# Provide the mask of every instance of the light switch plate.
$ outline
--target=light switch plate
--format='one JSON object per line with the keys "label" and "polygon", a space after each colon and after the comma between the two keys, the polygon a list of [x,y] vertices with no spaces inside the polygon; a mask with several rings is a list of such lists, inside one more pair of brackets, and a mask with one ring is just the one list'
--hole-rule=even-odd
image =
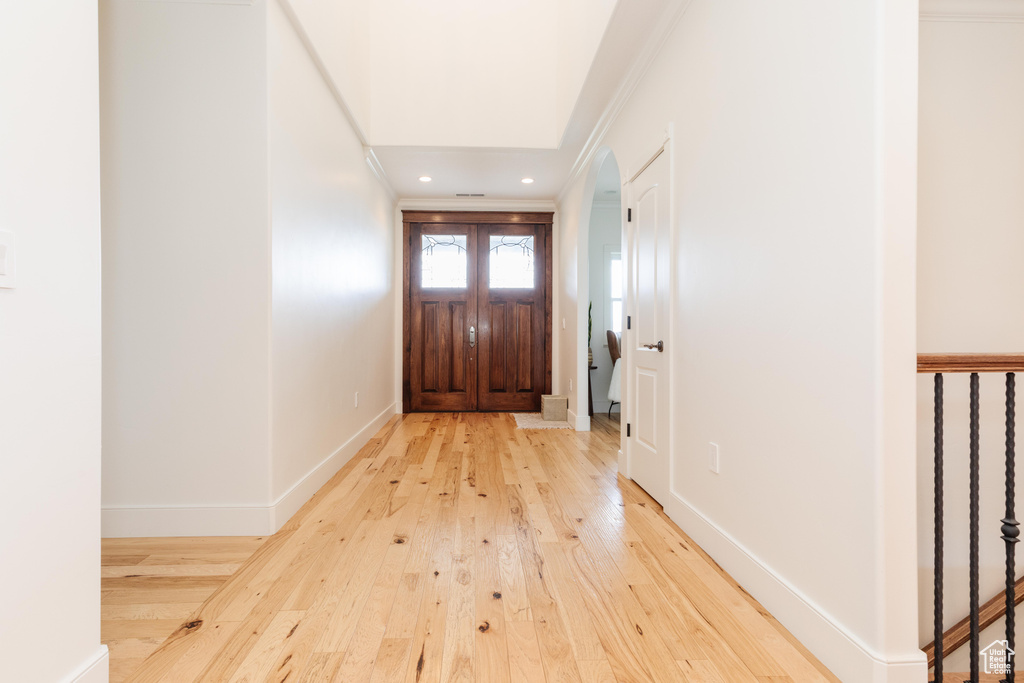
{"label": "light switch plate", "polygon": [[14,233],[7,231],[0,231],[0,288],[14,289],[16,285],[16,261]]}

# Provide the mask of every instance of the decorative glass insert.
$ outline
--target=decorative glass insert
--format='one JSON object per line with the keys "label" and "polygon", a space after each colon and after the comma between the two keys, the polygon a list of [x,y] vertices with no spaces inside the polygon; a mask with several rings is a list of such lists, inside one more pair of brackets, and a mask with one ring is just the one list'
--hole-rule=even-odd
{"label": "decorative glass insert", "polygon": [[454,288],[465,289],[467,285],[468,264],[467,243],[467,235],[424,235],[422,236],[421,275],[421,288]]}
{"label": "decorative glass insert", "polygon": [[534,237],[514,235],[491,235],[489,247],[489,285],[490,289],[515,288],[527,288],[531,289],[535,286],[534,265]]}

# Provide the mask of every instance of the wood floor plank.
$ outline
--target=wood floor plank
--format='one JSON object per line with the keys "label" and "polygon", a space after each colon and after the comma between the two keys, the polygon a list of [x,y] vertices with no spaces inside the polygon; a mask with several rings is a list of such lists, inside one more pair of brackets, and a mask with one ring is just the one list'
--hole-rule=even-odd
{"label": "wood floor plank", "polygon": [[446,683],[461,682],[472,683],[475,679],[475,613],[474,568],[475,529],[473,513],[475,506],[475,492],[471,491],[475,486],[475,460],[468,449],[463,452],[462,476],[459,482],[456,535],[449,593],[442,661],[441,680]]}
{"label": "wood floor plank", "polygon": [[230,683],[253,683],[264,680],[271,672],[271,668],[277,659],[277,655],[285,646],[288,640],[295,632],[305,613],[294,611],[281,611],[276,613],[270,625],[247,655],[241,665],[230,678]]}
{"label": "wood floor plank", "polygon": [[371,683],[398,683],[404,679],[405,666],[411,645],[411,638],[384,638],[374,661]]}
{"label": "wood floor plank", "polygon": [[149,683],[199,681],[365,681],[537,683],[543,681],[581,683],[704,681],[708,683],[815,682],[838,680],[678,528],[643,490],[617,473],[618,422],[596,415],[590,434],[564,430],[519,430],[508,414],[441,414],[396,415],[272,537],[188,539],[108,539],[102,549],[102,631],[111,653],[111,680]]}
{"label": "wood floor plank", "polygon": [[[723,637],[755,676],[786,676],[788,671],[775,659],[780,654],[788,654],[789,643],[766,643],[771,649],[766,648],[755,629],[764,622],[754,615],[744,614],[744,610],[754,611],[735,591],[724,591],[725,596],[736,600],[722,601],[721,586],[706,583],[709,579],[717,583],[720,579],[716,571],[711,570],[703,575],[704,580],[695,574],[692,568],[676,549],[683,550],[684,544],[673,537],[671,541],[661,534],[660,543],[657,536],[664,531],[658,527],[664,523],[651,509],[627,506],[627,518],[632,517],[634,529],[647,530],[645,541],[654,552],[656,561],[660,562],[668,574],[685,583],[685,591],[690,600],[705,618]],[[822,676],[809,666],[804,681],[820,680]]]}
{"label": "wood floor plank", "polygon": [[[117,585],[102,592],[101,621],[101,636],[109,651],[111,683],[120,683],[130,677],[154,651],[194,613],[241,565],[221,562],[226,552],[244,559],[259,547],[265,539],[258,537],[182,538],[132,538],[104,539],[102,543],[103,565],[101,572],[102,579],[127,579],[105,585]],[[187,561],[180,564],[141,564],[153,556],[168,556],[175,553],[188,553]],[[116,564],[127,560],[131,564]]]}
{"label": "wood floor plank", "polygon": [[519,492],[521,487],[509,485],[508,490],[509,503],[515,528],[520,559],[523,565],[526,589],[530,601],[546,676],[550,680],[577,682],[580,678],[570,639],[562,618],[559,606],[549,583],[551,579],[545,577],[544,562],[537,535],[531,524],[529,515]]}
{"label": "wood floor plank", "polygon": [[607,660],[607,656],[595,628],[592,615],[588,610],[578,584],[560,543],[541,543],[545,570],[555,591],[558,604],[561,608],[560,612],[566,625],[573,648],[576,660]]}
{"label": "wood floor plank", "polygon": [[594,625],[616,677],[621,680],[641,680],[670,683],[675,680],[674,663],[659,635],[613,565],[600,564],[580,545],[575,545],[566,555]]}
{"label": "wood floor plank", "polygon": [[[476,468],[474,531],[474,563],[473,588],[475,603],[475,654],[474,671],[477,679],[505,683],[510,681],[506,626],[502,601],[498,536],[498,520],[501,509],[501,494],[505,489],[504,476],[499,467],[480,466]],[[479,434],[482,448],[477,452],[494,453],[497,448],[497,438],[493,429],[485,429]]]}
{"label": "wood floor plank", "polygon": [[529,599],[526,589],[522,563],[519,554],[518,545],[514,536],[502,534],[497,537],[501,600],[505,621],[532,621]]}
{"label": "wood floor plank", "polygon": [[685,680],[694,683],[729,683],[728,679],[723,677],[713,662],[707,660],[697,659],[679,660],[677,663]]}
{"label": "wood floor plank", "polygon": [[580,671],[583,683],[616,683],[616,677],[607,659],[600,660],[585,660],[580,662]]}
{"label": "wood floor plank", "polygon": [[349,644],[345,649],[345,654],[338,675],[342,680],[365,681],[371,677],[377,655],[381,648],[387,624],[407,558],[407,547],[402,539],[393,534],[393,539],[388,549]]}
{"label": "wood floor plank", "polygon": [[533,621],[515,621],[508,624],[507,648],[509,656],[510,680],[514,683],[532,683],[545,680],[545,675],[535,628]]}

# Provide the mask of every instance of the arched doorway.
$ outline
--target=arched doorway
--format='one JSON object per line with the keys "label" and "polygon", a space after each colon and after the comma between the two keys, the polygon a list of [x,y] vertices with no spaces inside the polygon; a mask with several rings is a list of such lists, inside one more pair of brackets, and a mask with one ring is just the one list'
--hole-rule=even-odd
{"label": "arched doorway", "polygon": [[624,298],[622,180],[615,154],[605,146],[597,152],[591,166],[581,209],[578,239],[579,335],[577,349],[579,364],[580,409],[606,428],[618,430],[622,404],[621,381],[615,367],[621,360],[618,350],[624,318]]}

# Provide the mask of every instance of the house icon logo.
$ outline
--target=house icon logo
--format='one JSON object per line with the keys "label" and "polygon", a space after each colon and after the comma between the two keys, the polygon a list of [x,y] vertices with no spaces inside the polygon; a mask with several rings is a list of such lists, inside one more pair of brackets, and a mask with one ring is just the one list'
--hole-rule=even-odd
{"label": "house icon logo", "polygon": [[1011,660],[1015,653],[1009,647],[1007,640],[996,640],[980,651],[980,655],[982,658],[983,669],[986,674],[1010,674]]}

